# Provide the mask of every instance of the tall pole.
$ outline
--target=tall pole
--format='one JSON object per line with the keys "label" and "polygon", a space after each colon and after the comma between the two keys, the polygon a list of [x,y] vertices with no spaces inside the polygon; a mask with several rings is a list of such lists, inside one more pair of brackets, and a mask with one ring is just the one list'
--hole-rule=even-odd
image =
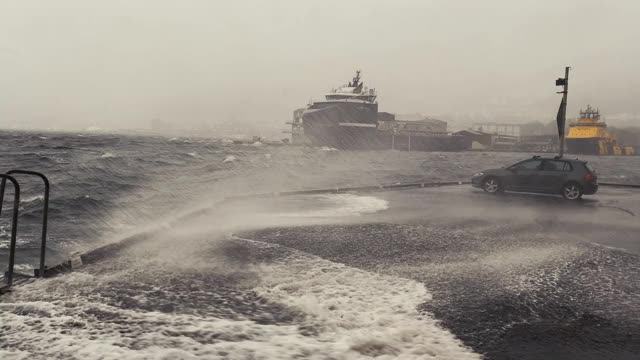
{"label": "tall pole", "polygon": [[565,132],[567,99],[569,84],[569,73],[570,67],[565,67],[565,77],[556,80],[556,86],[563,86],[563,91],[561,92],[563,95],[559,110],[558,109],[557,119],[558,131],[560,143],[559,158],[562,158],[564,154]]}
{"label": "tall pole", "polygon": [[564,105],[563,109],[564,113],[563,114],[563,118],[565,121],[563,124],[563,129],[561,138],[560,151],[560,157],[562,158],[564,154],[565,135],[566,113],[567,101],[569,85],[569,73],[570,67],[565,67],[565,82],[563,98]]}

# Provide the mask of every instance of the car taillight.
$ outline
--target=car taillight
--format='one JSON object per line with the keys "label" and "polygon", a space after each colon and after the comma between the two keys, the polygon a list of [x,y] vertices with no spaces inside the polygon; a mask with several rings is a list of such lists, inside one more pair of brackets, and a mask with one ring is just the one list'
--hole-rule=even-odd
{"label": "car taillight", "polygon": [[588,173],[584,176],[584,180],[586,181],[590,181],[594,179],[595,177],[593,173]]}

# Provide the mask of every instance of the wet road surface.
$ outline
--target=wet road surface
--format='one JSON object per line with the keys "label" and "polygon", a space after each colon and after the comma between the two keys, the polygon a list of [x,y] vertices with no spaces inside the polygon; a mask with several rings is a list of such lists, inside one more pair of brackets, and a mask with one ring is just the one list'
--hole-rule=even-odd
{"label": "wet road surface", "polygon": [[569,203],[558,197],[521,194],[491,195],[463,186],[384,193],[375,195],[390,202],[386,210],[349,219],[342,224],[331,225],[270,228],[243,234],[254,239],[279,244],[364,270],[415,280],[424,284],[434,297],[420,306],[422,310],[430,312],[467,345],[491,359],[636,359],[640,351],[640,235],[640,223],[635,215],[640,213],[640,191],[605,187],[597,194],[575,204]]}

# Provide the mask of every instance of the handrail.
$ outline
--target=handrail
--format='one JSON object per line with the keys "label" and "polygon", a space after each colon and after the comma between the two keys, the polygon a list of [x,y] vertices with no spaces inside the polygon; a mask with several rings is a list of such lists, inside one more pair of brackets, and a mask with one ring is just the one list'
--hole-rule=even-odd
{"label": "handrail", "polygon": [[[44,174],[35,171],[15,169],[6,172],[7,175],[18,174],[34,176],[41,178],[44,184],[44,198],[42,226],[39,272],[35,275],[39,277],[44,277],[45,271],[45,264],[46,244],[47,238],[48,216],[50,186],[48,178]],[[4,191],[4,181],[0,185],[0,191]]]}
{"label": "handrail", "polygon": [[11,240],[10,244],[9,263],[6,275],[7,286],[11,287],[13,283],[13,276],[15,260],[15,254],[17,239],[18,214],[20,201],[20,187],[16,179],[9,175],[4,174],[0,174],[1,181],[0,182],[0,213],[1,211],[1,205],[4,200],[4,196],[6,181],[7,179],[13,184],[14,188],[13,214],[12,219]]}

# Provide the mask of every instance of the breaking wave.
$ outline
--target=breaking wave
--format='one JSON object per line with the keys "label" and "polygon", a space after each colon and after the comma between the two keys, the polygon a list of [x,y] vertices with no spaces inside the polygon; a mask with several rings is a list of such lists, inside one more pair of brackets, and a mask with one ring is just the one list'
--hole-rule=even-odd
{"label": "breaking wave", "polygon": [[[267,303],[281,304],[295,316],[275,322],[236,313],[227,317],[201,315],[220,306],[213,302],[194,312],[185,312],[172,307],[145,310],[145,303],[151,301],[150,295],[161,298],[182,294],[166,294],[172,290],[159,284],[132,294],[132,298],[109,299],[118,283],[114,277],[128,277],[122,273],[100,275],[76,272],[56,279],[46,280],[47,284],[31,284],[15,290],[8,302],[0,303],[0,319],[8,331],[0,332],[0,341],[13,346],[0,352],[3,358],[39,357],[53,359],[64,359],[72,357],[112,359],[133,358],[222,359],[271,359],[275,358],[344,359],[372,358],[428,359],[432,358],[479,359],[478,355],[466,348],[427,313],[419,313],[416,309],[419,304],[429,300],[429,295],[423,285],[414,281],[374,274],[273,245],[246,240],[244,245],[256,252],[278,254],[278,259],[252,265],[250,271],[258,276],[254,290],[256,297],[244,292],[236,295],[241,302],[235,306],[261,306]],[[202,287],[197,280],[189,291],[195,296],[215,296],[216,287]],[[188,272],[174,276],[185,276],[192,281]]]}

